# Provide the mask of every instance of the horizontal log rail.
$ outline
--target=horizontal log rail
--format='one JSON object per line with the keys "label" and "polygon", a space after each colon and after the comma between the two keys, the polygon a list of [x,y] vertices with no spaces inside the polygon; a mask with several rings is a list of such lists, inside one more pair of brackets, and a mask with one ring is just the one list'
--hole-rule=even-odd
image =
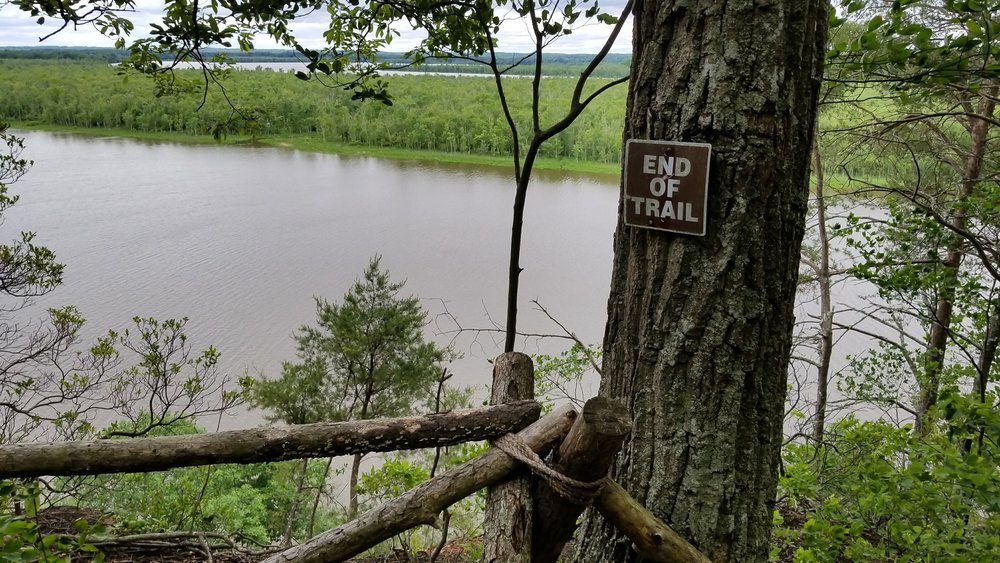
{"label": "horizontal log rail", "polygon": [[0,447],[0,478],[85,475],[159,471],[179,467],[230,463],[243,464],[346,455],[362,452],[381,452],[452,445],[475,440],[484,440],[519,431],[538,419],[541,407],[535,401],[522,401],[504,405],[458,410],[422,416],[259,428],[205,434],[131,439],[109,439],[81,442],[26,443]]}
{"label": "horizontal log rail", "polygon": [[[300,545],[267,559],[264,563],[325,563],[343,561],[381,542],[418,525],[432,525],[443,509],[487,486],[504,480],[511,472],[520,467],[519,463],[496,448],[489,448],[485,453],[439,476],[424,482],[401,496],[369,511],[335,529],[323,533]],[[570,429],[577,413],[569,404],[552,412],[520,432],[518,436],[534,451],[543,452],[558,444]]]}
{"label": "horizontal log rail", "polygon": [[[0,446],[0,478],[83,475],[158,471],[178,467],[231,463],[240,464],[434,447],[493,438],[515,432],[535,451],[546,451],[563,440],[578,414],[568,405],[539,420],[540,406],[532,400],[512,403],[422,416],[335,423],[324,423],[220,432],[210,434]],[[521,465],[500,450],[491,447],[486,453],[340,526],[269,559],[268,563],[335,561],[345,560],[405,530],[422,524],[432,524],[442,509],[488,485],[500,482]],[[633,548],[650,562],[709,562],[706,557],[609,478],[594,502],[595,509],[634,541]],[[560,466],[577,461],[567,450],[561,459]]]}

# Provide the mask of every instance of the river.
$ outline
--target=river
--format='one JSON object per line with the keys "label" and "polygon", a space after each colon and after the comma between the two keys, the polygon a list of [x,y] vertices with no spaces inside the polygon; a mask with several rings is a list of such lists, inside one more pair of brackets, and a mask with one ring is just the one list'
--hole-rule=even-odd
{"label": "river", "polygon": [[[221,369],[237,376],[247,372],[275,378],[283,360],[294,360],[293,331],[315,319],[314,295],[338,301],[375,254],[396,279],[406,279],[405,292],[422,297],[432,319],[426,334],[440,343],[451,343],[464,357],[452,365],[456,382],[481,389],[490,381],[490,359],[502,351],[501,334],[469,332],[456,336],[448,312],[466,328],[493,328],[504,319],[513,184],[508,171],[483,167],[345,157],[273,148],[189,145],[20,131],[35,166],[11,188],[22,200],[5,214],[2,237],[10,239],[23,229],[38,232],[37,242],[51,247],[66,266],[63,287],[38,302],[39,306],[74,304],[88,320],[83,344],[111,329],[126,328],[133,316],[189,317],[188,334],[196,347],[215,345],[222,353]],[[618,195],[616,182],[607,178],[541,174],[529,193],[524,227],[519,330],[536,333],[560,333],[560,329],[533,306],[535,298],[585,342],[600,343],[604,327]],[[555,353],[568,346],[565,340],[521,338],[517,348],[527,353]],[[260,414],[244,413],[224,427],[255,425]]]}
{"label": "river", "polygon": [[[187,335],[198,350],[213,344],[221,353],[220,370],[233,376],[277,377],[283,360],[295,360],[294,331],[315,319],[314,295],[337,302],[375,254],[396,280],[406,279],[405,293],[420,296],[431,320],[425,335],[461,354],[451,367],[457,384],[473,386],[481,399],[491,378],[490,360],[503,351],[499,325],[504,321],[513,183],[508,172],[497,168],[318,154],[271,147],[192,145],[21,131],[26,143],[25,156],[34,160],[33,169],[10,189],[22,199],[5,214],[1,236],[9,239],[26,230],[38,232],[37,242],[53,249],[66,267],[63,286],[37,302],[33,315],[49,306],[76,305],[88,320],[80,348],[112,329],[128,328],[132,317],[189,318]],[[612,178],[540,172],[529,193],[524,226],[519,331],[560,335],[563,331],[531,303],[536,299],[583,341],[599,345],[603,337],[618,197],[617,181]],[[838,335],[834,371],[845,369],[850,357],[872,345],[867,335],[849,332]],[[835,308],[862,307],[870,289],[851,281],[836,289]],[[569,346],[565,339],[522,337],[516,347],[522,352],[556,354]],[[818,306],[809,288],[800,294],[797,312],[800,322],[815,322]],[[242,411],[221,424],[224,429],[260,424],[262,413]],[[810,400],[815,376],[793,371]],[[595,377],[579,393],[586,397],[596,392]],[[842,313],[841,322],[859,322],[858,314]]]}

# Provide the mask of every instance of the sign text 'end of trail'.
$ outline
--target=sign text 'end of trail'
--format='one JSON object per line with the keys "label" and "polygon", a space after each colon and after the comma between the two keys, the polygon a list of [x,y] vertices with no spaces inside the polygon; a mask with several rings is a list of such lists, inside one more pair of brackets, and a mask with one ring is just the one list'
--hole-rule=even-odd
{"label": "sign text 'end of trail'", "polygon": [[626,144],[624,209],[625,223],[632,226],[693,235],[704,236],[706,229],[707,194],[711,152],[711,144],[665,141],[629,139]]}

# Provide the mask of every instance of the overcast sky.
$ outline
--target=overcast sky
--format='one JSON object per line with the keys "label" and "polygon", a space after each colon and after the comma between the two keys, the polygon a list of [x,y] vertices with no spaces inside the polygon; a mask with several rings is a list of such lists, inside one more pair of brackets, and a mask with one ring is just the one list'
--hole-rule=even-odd
{"label": "overcast sky", "polygon": [[[113,47],[113,40],[104,37],[91,26],[83,26],[74,30],[69,28],[39,44],[39,38],[57,29],[54,21],[39,26],[31,16],[0,0],[0,46],[92,46]],[[574,31],[572,35],[562,38],[547,50],[553,53],[594,53],[602,46],[611,27],[600,24],[593,24]],[[509,21],[504,24],[500,37],[500,49],[509,52],[526,52],[532,49],[531,39],[523,22],[519,21]],[[326,29],[325,14],[314,14],[295,24],[293,28],[302,42],[308,47],[318,48],[323,46],[322,33]],[[163,6],[162,0],[136,0],[137,10],[131,17],[136,29],[134,37],[138,38],[151,22],[156,20]],[[419,41],[419,36],[412,31],[400,29],[402,35],[393,42],[390,49],[394,51],[405,51]],[[614,47],[613,52],[631,52],[631,25],[627,23]],[[601,4],[603,10],[617,15],[625,0],[611,0]],[[273,48],[277,46],[268,38],[259,37],[256,43],[256,48]]]}

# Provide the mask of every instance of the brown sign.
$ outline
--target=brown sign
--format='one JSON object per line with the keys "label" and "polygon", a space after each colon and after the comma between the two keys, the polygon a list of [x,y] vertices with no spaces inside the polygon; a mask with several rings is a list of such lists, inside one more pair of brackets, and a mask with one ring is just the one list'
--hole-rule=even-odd
{"label": "brown sign", "polygon": [[711,144],[631,139],[627,141],[625,159],[625,199],[624,203],[625,223],[632,226],[703,236],[707,230],[705,216],[707,205],[708,181]]}

